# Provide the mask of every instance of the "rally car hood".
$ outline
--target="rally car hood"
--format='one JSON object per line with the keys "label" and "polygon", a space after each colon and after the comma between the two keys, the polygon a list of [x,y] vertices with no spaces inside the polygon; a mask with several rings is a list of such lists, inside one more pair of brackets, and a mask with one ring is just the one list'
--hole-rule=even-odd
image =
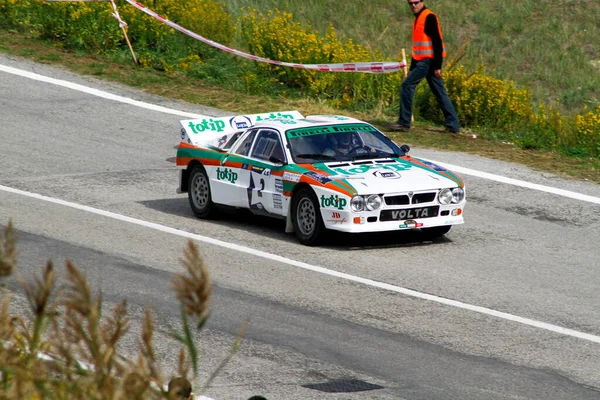
{"label": "rally car hood", "polygon": [[463,181],[454,174],[442,167],[427,161],[410,157],[391,158],[365,161],[315,164],[314,172],[326,175],[329,179],[342,182],[354,188],[357,194],[367,194],[405,192],[409,190],[414,192],[427,190],[458,187],[464,187]]}

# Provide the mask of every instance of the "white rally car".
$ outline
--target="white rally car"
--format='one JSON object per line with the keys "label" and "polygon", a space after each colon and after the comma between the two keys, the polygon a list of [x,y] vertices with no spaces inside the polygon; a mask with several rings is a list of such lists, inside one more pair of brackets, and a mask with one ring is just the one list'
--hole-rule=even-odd
{"label": "white rally car", "polygon": [[179,192],[187,192],[192,211],[198,218],[209,218],[219,211],[219,205],[250,209],[254,213],[286,220],[286,232],[294,232],[302,244],[311,245],[319,243],[328,229],[352,233],[394,231],[419,228],[430,237],[445,235],[453,225],[462,224],[465,201],[464,182],[453,173],[433,163],[409,156],[408,145],[399,146],[370,124],[350,117],[323,115],[303,117],[298,111],[182,120],[181,141],[177,151],[177,165],[181,167]]}

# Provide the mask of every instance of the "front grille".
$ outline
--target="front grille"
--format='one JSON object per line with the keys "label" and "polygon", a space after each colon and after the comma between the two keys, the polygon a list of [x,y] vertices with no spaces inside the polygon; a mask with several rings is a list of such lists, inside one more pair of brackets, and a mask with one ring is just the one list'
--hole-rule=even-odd
{"label": "front grille", "polygon": [[428,193],[420,193],[414,194],[413,198],[412,199],[412,204],[418,204],[432,202],[435,200],[436,194],[435,192],[430,192]]}
{"label": "front grille", "polygon": [[417,193],[412,196],[412,200],[408,195],[399,195],[385,196],[384,198],[386,206],[387,205],[393,206],[398,205],[419,204],[426,203],[430,203],[434,201],[436,197],[437,192],[428,192],[424,193]]}
{"label": "front grille", "polygon": [[395,196],[385,196],[384,198],[386,205],[406,205],[410,204],[409,196],[405,195],[397,195]]}

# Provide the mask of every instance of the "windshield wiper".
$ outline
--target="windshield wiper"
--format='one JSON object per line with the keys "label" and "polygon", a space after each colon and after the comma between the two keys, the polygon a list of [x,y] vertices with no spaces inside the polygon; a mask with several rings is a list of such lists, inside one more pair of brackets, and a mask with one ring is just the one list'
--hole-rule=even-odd
{"label": "windshield wiper", "polygon": [[399,157],[401,156],[395,153],[390,153],[378,151],[376,152],[371,152],[354,156],[350,159],[354,160],[365,159],[377,158],[390,157]]}
{"label": "windshield wiper", "polygon": [[401,154],[394,153],[382,152],[378,152],[378,156],[383,157],[399,157],[404,156]]}
{"label": "windshield wiper", "polygon": [[368,152],[370,153],[356,155],[351,157],[351,160],[367,159],[376,158],[381,158],[382,156],[378,153],[374,153]]}
{"label": "windshield wiper", "polygon": [[336,157],[328,155],[316,153],[305,153],[301,154],[297,154],[296,157],[299,158],[311,159],[322,160],[336,160]]}

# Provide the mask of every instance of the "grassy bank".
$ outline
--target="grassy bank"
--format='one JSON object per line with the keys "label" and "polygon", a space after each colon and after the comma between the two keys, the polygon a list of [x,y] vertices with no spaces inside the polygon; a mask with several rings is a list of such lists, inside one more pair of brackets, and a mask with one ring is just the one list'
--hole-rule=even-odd
{"label": "grassy bank", "polygon": [[[252,61],[216,49],[177,31],[137,9],[123,0],[116,0],[122,17],[129,23],[127,29],[142,68],[154,69],[169,74],[182,71],[191,78],[218,85],[230,90],[265,96],[313,99],[345,112],[363,112],[392,119],[397,115],[399,99],[398,89],[403,76],[402,72],[385,74],[335,73],[286,67]],[[509,141],[522,148],[557,152],[570,156],[600,158],[600,106],[585,107],[574,113],[565,112],[564,104],[535,101],[531,89],[490,75],[484,66],[468,67],[473,60],[466,57],[469,41],[464,41],[453,58],[447,62],[445,80],[463,128],[477,129],[481,138]],[[313,64],[400,60],[370,45],[356,42],[341,27],[337,31],[331,23],[323,32],[316,29],[312,21],[302,22],[292,13],[275,8],[264,12],[249,6],[241,7],[236,16],[230,5],[213,0],[189,0],[184,4],[176,0],[163,0],[149,4],[154,11],[203,36],[268,59],[303,64]],[[30,32],[70,49],[103,54],[108,58],[124,60],[125,41],[111,15],[112,9],[107,3],[71,2],[45,2],[34,0],[0,0],[0,25],[14,28],[21,32]],[[414,120],[442,124],[444,119],[430,91],[423,84],[416,90]],[[372,21],[352,20],[348,25],[361,27],[367,33]],[[349,6],[342,15],[351,19],[354,13]],[[479,27],[487,27],[491,21],[482,17]],[[529,15],[535,10],[522,10],[521,15]],[[406,13],[405,9],[392,11]]]}
{"label": "grassy bank", "polygon": [[[43,59],[60,64],[62,58],[75,57],[66,64],[83,64],[82,60],[92,56],[99,58],[90,67],[93,74],[113,77],[126,83],[166,93],[182,78],[191,83],[182,97],[193,102],[198,90],[228,92],[233,97],[260,98],[259,103],[290,104],[294,103],[335,113],[346,113],[376,122],[393,120],[397,114],[399,86],[403,73],[378,75],[317,72],[253,62],[215,49],[175,31],[119,0],[120,15],[129,23],[129,34],[140,64],[125,76],[115,70],[131,68],[131,60],[122,33],[110,15],[111,9],[106,3],[49,3],[27,0],[0,0],[0,27],[13,38],[14,47],[6,40],[5,51],[24,51],[35,42],[41,45],[38,51],[43,53],[59,47],[64,54],[44,54]],[[513,82],[499,79],[486,73],[485,68],[469,69],[468,46],[463,46],[456,52],[461,61],[449,60],[445,76],[447,87],[456,106],[462,126],[469,135],[461,138],[434,137],[431,142],[442,141],[448,147],[452,141],[477,136],[478,148],[488,140],[496,149],[507,144],[513,153],[516,149],[537,150],[565,155],[577,165],[592,165],[589,175],[593,177],[600,154],[600,107],[583,109],[573,114],[541,101],[536,108],[532,91]],[[246,3],[217,3],[212,0],[189,0],[185,7],[175,0],[165,0],[148,4],[158,12],[204,36],[263,57],[284,61],[315,64],[321,63],[399,59],[385,55],[384,32],[393,25],[389,23],[377,39],[383,44],[376,49],[368,38],[361,44],[347,37],[357,28],[369,37],[378,20],[369,18],[369,24],[360,24],[356,10],[349,6],[343,14],[347,24],[341,24],[333,16],[332,21],[340,26],[337,31],[332,25],[320,32],[315,26],[328,17],[322,6],[306,4],[317,20],[302,23],[294,14],[275,8],[264,13]],[[441,124],[443,119],[432,95],[424,84],[417,89],[415,101],[416,126]],[[219,96],[200,95],[205,104],[242,112],[252,112],[246,101],[242,110],[237,110],[235,105],[227,106]],[[409,14],[404,3],[394,3],[394,9],[380,9],[382,15],[398,13],[405,17]],[[406,137],[406,141],[427,142],[421,129],[416,129],[418,137]],[[297,13],[307,18],[307,9],[298,8]],[[372,11],[364,3],[366,17]],[[480,30],[491,21],[482,20]],[[26,38],[16,45],[19,37]],[[341,29],[352,27],[347,33]],[[274,2],[268,7],[279,7]]]}
{"label": "grassy bank", "polygon": [[[5,53],[27,58],[38,62],[62,67],[77,73],[123,83],[155,94],[241,113],[262,112],[266,110],[296,109],[305,114],[340,113],[322,102],[306,99],[292,99],[284,97],[254,96],[207,84],[202,81],[191,81],[187,75],[182,73],[173,73],[168,75],[152,69],[140,69],[124,56],[123,60],[111,60],[101,55],[96,55],[73,51],[55,46],[54,42],[41,40],[19,33],[0,30],[0,51]],[[445,150],[466,152],[492,158],[520,163],[542,171],[548,171],[582,180],[586,180],[600,183],[600,160],[592,158],[575,158],[553,153],[519,149],[512,144],[472,137],[478,131],[471,131],[464,135],[450,137],[431,131],[431,126],[426,124],[418,124],[411,133],[389,133],[396,141],[416,146]],[[382,123],[386,121],[381,117],[375,118],[367,113],[347,113],[358,118],[369,120],[383,128]]]}
{"label": "grassy bank", "polygon": [[[562,110],[579,111],[586,105],[592,108],[600,103],[600,3],[596,0],[525,0],[513,2],[508,1],[428,0],[425,4],[439,15],[450,59],[456,56],[462,46],[465,52],[462,62],[473,67],[484,65],[488,74],[506,81],[511,80],[531,90],[536,103],[544,102]],[[276,8],[290,12],[302,22],[310,22],[318,31],[325,32],[330,23],[339,31],[370,48],[380,50],[385,57],[397,57],[403,48],[410,49],[413,17],[405,1],[371,0],[356,0],[344,3],[343,8],[334,0],[307,0],[300,2],[284,0],[227,0],[228,10],[237,17],[243,14],[243,9],[250,6],[263,13]]]}

